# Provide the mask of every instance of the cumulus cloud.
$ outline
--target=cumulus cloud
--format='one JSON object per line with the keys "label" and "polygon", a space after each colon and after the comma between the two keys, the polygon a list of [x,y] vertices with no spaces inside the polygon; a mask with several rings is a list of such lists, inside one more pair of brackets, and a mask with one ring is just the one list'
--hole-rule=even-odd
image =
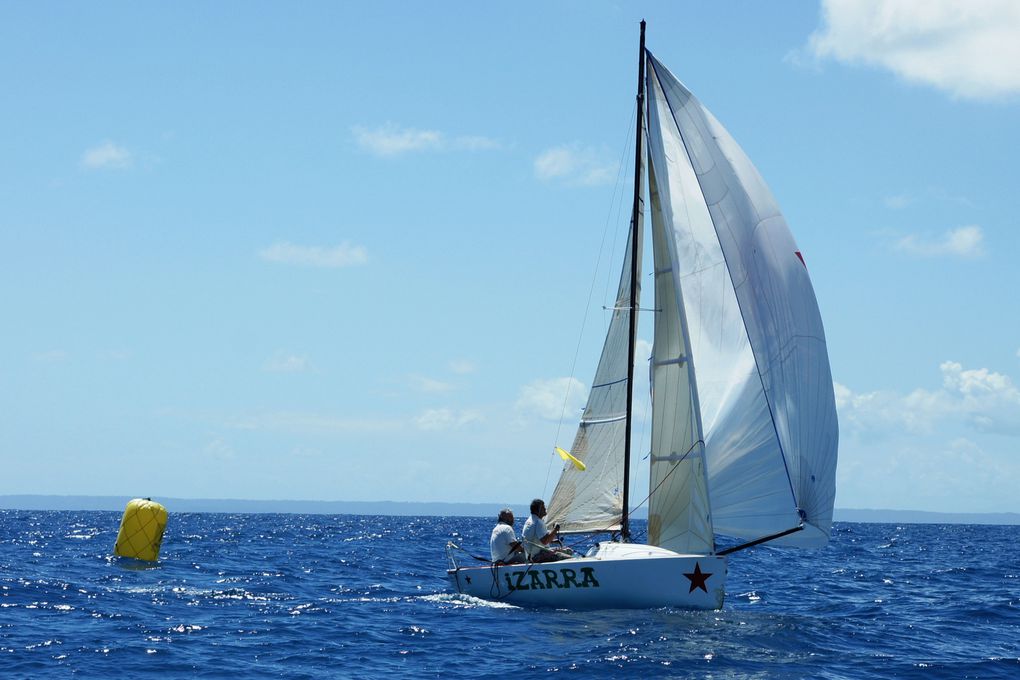
{"label": "cumulus cloud", "polygon": [[1010,0],[879,0],[865,2],[855,0],[823,0],[822,26],[810,36],[806,51],[820,59],[831,59],[850,64],[863,64],[886,69],[908,81],[930,85],[957,97],[976,98],[993,98],[1020,93],[1020,70],[1016,66],[1020,61],[1020,3]]}
{"label": "cumulus cloud", "polygon": [[475,135],[450,137],[442,132],[435,130],[426,130],[401,127],[391,124],[387,124],[373,129],[355,125],[352,130],[356,143],[363,149],[377,156],[387,157],[414,152],[455,150],[478,151],[496,149],[500,146],[497,141],[487,137]]}
{"label": "cumulus cloud", "polygon": [[940,367],[943,374],[943,382],[945,390],[962,398],[961,406],[963,412],[973,426],[980,430],[1013,435],[1020,435],[1020,392],[1008,376],[990,371],[986,368],[966,370],[957,362],[945,362]]}
{"label": "cumulus cloud", "polygon": [[941,385],[933,389],[919,388],[905,394],[891,391],[856,393],[844,385],[834,384],[840,424],[840,450],[837,474],[838,505],[854,507],[887,507],[958,512],[991,512],[1017,508],[1015,481],[1020,473],[1020,461],[1015,454],[1016,442],[1020,435],[1020,392],[1008,376],[983,368],[969,369],[952,360],[940,364]]}
{"label": "cumulus cloud", "polygon": [[415,426],[422,430],[431,431],[439,431],[460,428],[471,423],[481,420],[481,416],[477,411],[465,410],[459,411],[447,408],[428,409],[413,419]]}
{"label": "cumulus cloud", "polygon": [[520,390],[516,406],[518,410],[526,414],[549,420],[558,421],[563,414],[569,417],[583,409],[587,393],[584,384],[574,378],[556,378],[547,380],[537,380],[523,386]]}
{"label": "cumulus cloud", "polygon": [[285,242],[278,242],[259,252],[259,257],[267,261],[286,264],[330,268],[338,268],[365,264],[368,260],[367,250],[362,246],[353,245],[345,242],[333,247],[309,246],[301,246]]}
{"label": "cumulus cloud", "polygon": [[837,408],[842,426],[868,437],[879,437],[892,433],[934,434],[941,427],[962,424],[980,432],[990,432],[1011,436],[1020,436],[1020,392],[1009,377],[986,369],[965,369],[958,362],[946,361],[940,365],[943,386],[937,390],[916,389],[906,395],[887,391],[855,393],[845,386],[834,383]]}
{"label": "cumulus cloud", "polygon": [[614,164],[604,161],[596,150],[574,144],[556,146],[541,153],[534,161],[534,170],[537,177],[544,181],[562,181],[574,185],[592,186],[613,183],[618,170]]}
{"label": "cumulus cloud", "polygon": [[928,257],[950,256],[968,258],[975,258],[984,254],[984,239],[982,229],[976,225],[968,225],[951,230],[935,238],[912,234],[903,237],[894,243],[895,249],[917,256]]}
{"label": "cumulus cloud", "polygon": [[110,141],[106,141],[96,146],[88,149],[82,154],[80,161],[81,166],[87,169],[117,169],[130,167],[133,162],[133,155],[129,150]]}

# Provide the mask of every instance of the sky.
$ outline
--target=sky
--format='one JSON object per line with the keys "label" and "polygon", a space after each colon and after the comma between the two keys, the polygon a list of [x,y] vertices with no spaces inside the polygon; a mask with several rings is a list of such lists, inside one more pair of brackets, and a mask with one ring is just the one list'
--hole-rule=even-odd
{"label": "sky", "polygon": [[[1001,1],[888,0],[873,2],[584,2],[466,3],[1,3],[0,15],[0,494],[65,494],[208,498],[519,502],[551,493],[561,464],[552,447],[570,445],[601,346],[627,228],[639,20],[648,20],[648,46],[712,111],[752,158],[782,208],[811,274],[826,331],[840,424],[836,507],[971,512],[1020,512],[1020,267],[1020,67],[1020,3]],[[651,325],[642,323],[639,362],[648,356]],[[648,426],[635,423],[639,450],[647,450]],[[648,478],[637,460],[635,498]]]}

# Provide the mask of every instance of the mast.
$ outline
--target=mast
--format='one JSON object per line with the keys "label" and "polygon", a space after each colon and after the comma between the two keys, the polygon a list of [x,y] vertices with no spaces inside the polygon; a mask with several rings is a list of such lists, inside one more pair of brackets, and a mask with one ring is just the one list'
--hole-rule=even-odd
{"label": "mast", "polygon": [[636,128],[634,188],[631,228],[631,256],[627,382],[623,487],[623,513],[621,523],[622,538],[627,541],[630,537],[629,520],[629,496],[633,399],[633,386],[635,355],[635,343],[638,309],[638,283],[639,221],[641,214],[641,193],[643,176],[642,149],[645,88],[644,84],[645,56],[645,31],[646,23],[643,19],[640,23],[640,36]]}

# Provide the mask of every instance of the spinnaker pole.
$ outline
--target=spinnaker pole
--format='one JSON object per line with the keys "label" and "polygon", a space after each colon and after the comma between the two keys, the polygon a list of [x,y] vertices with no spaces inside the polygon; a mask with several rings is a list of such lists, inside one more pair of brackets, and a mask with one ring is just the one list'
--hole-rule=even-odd
{"label": "spinnaker pole", "polygon": [[630,540],[629,519],[629,496],[632,424],[633,416],[633,386],[638,308],[639,303],[638,294],[639,252],[641,234],[639,227],[642,214],[643,152],[643,127],[645,88],[645,29],[646,23],[643,19],[640,24],[640,36],[635,155],[634,190],[631,226],[631,258],[627,381],[627,397],[626,408],[623,486],[621,530],[623,540]]}

